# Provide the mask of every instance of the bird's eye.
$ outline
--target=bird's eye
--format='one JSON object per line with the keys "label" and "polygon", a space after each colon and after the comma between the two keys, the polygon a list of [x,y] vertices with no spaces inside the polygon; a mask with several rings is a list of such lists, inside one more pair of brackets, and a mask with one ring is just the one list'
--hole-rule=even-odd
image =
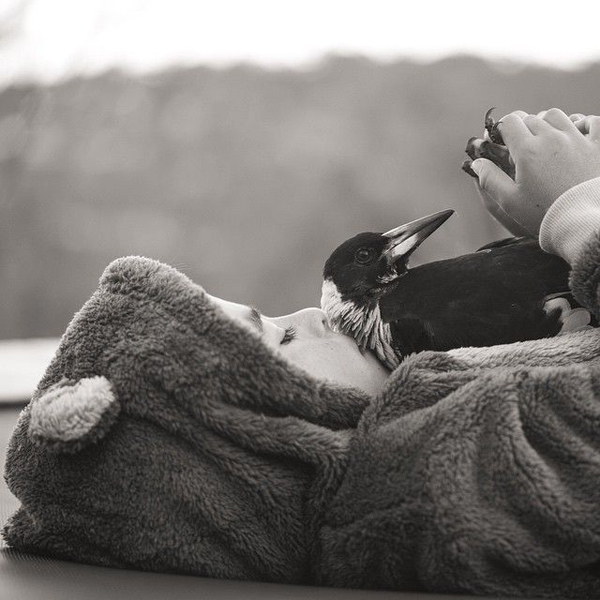
{"label": "bird's eye", "polygon": [[355,263],[363,265],[370,263],[373,259],[375,254],[373,248],[359,248],[355,253]]}

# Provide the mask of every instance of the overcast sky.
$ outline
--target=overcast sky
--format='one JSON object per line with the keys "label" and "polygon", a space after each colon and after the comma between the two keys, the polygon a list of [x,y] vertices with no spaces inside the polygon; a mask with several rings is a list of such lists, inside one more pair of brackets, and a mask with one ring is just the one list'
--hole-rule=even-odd
{"label": "overcast sky", "polygon": [[[384,59],[405,56],[428,60],[459,52],[494,58],[507,58],[570,68],[600,58],[600,2],[563,3],[555,9],[552,2],[500,0],[452,3],[427,0],[398,1],[304,0],[297,2],[278,0],[31,0],[0,0],[0,32],[15,26],[0,47],[0,84],[22,78],[32,78],[51,81],[77,73],[92,73],[115,67],[140,71],[155,70],[169,65],[205,63],[223,65],[243,61],[256,62],[269,67],[307,65],[327,52],[358,53]],[[17,5],[26,6],[21,12],[13,12]]]}

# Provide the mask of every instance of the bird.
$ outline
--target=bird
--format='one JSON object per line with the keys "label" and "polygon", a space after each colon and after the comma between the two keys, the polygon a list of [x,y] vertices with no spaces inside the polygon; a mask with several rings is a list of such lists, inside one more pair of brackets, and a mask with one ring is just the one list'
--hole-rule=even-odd
{"label": "bird", "polygon": [[587,325],[590,314],[571,298],[568,285],[569,265],[560,257],[544,252],[534,237],[512,237],[493,242],[465,255],[409,267],[409,259],[418,246],[443,224],[455,211],[444,210],[397,227],[385,233],[363,232],[345,241],[334,250],[324,264],[321,305],[333,330],[350,335],[361,349],[373,351],[384,365],[393,370],[408,354],[426,350],[444,351],[465,346],[481,347],[553,336],[563,329],[566,315],[579,325]]}

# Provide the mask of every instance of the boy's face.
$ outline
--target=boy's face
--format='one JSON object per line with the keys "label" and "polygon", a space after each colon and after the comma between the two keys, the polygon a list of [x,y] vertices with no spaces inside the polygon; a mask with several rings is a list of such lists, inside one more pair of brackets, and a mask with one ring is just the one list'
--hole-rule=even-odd
{"label": "boy's face", "polygon": [[221,308],[225,314],[261,335],[264,342],[289,362],[302,369],[315,378],[358,388],[371,395],[375,395],[381,390],[390,372],[381,364],[371,352],[362,352],[351,337],[335,332],[329,328],[325,314],[319,308],[307,308],[285,316],[277,317],[266,317],[253,308],[221,299],[210,295],[211,300]]}

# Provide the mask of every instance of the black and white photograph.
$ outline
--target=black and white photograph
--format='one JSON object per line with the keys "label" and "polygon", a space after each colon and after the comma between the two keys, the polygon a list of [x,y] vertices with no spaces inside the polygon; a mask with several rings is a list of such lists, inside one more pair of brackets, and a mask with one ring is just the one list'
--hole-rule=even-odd
{"label": "black and white photograph", "polygon": [[600,600],[600,4],[507,1],[496,3],[236,0],[0,0],[0,474],[0,600],[453,600],[476,598]]}

